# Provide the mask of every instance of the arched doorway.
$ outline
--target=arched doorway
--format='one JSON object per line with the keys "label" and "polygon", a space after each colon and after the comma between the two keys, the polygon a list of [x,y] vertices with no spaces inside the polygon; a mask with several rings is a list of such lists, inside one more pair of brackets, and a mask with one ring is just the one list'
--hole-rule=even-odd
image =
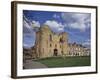
{"label": "arched doorway", "polygon": [[56,49],[54,49],[54,56],[57,56],[58,54],[58,50]]}

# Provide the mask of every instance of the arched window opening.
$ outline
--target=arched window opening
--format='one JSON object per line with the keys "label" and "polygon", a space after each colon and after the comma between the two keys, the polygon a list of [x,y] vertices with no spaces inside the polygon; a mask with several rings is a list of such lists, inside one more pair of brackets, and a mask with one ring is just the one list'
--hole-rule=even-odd
{"label": "arched window opening", "polygon": [[50,34],[49,36],[49,40],[52,41],[52,35]]}
{"label": "arched window opening", "polygon": [[50,44],[50,47],[52,47],[52,44]]}

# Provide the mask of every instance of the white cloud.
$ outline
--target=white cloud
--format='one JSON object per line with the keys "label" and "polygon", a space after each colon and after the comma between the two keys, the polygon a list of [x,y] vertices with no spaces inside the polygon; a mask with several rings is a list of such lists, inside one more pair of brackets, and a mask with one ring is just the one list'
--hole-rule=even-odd
{"label": "white cloud", "polygon": [[33,32],[32,29],[31,25],[25,18],[23,21],[23,32],[26,33],[32,33]]}
{"label": "white cloud", "polygon": [[88,29],[91,25],[91,15],[87,13],[72,13],[68,12],[70,13],[62,13],[62,17],[65,22],[65,23],[67,26],[65,27],[68,27],[81,30],[81,31],[85,31],[87,27]]}
{"label": "white cloud", "polygon": [[24,15],[23,26],[24,29],[23,29],[25,33],[32,33],[33,31],[37,31],[40,26],[40,25],[39,21],[35,21],[35,20],[32,21],[28,20]]}
{"label": "white cloud", "polygon": [[87,28],[86,27],[83,23],[74,22],[76,23],[69,24],[69,27],[76,29],[78,29],[82,31],[83,31]]}
{"label": "white cloud", "polygon": [[31,47],[34,46],[35,42],[35,36],[36,36],[35,32],[31,33],[24,33],[23,36],[23,46],[29,48],[27,47]]}
{"label": "white cloud", "polygon": [[59,22],[52,20],[54,21],[48,20],[44,23],[44,24],[49,26],[51,29],[52,30],[55,32],[63,32],[64,30],[64,25],[61,23],[57,23]]}
{"label": "white cloud", "polygon": [[31,27],[27,21],[25,19],[23,22],[23,27],[30,29]]}
{"label": "white cloud", "polygon": [[25,27],[29,29],[31,29],[35,27],[40,27],[40,25],[39,21],[34,21],[36,20],[31,21],[29,20],[24,16],[23,24],[24,26]]}
{"label": "white cloud", "polygon": [[90,47],[91,43],[90,39],[89,39],[84,42],[83,43],[84,46],[86,46]]}
{"label": "white cloud", "polygon": [[23,26],[23,46],[27,48],[34,46],[35,40],[35,33],[32,26],[34,25],[36,27],[40,27],[40,26],[39,22],[35,21],[33,21],[34,23],[33,25],[31,21],[29,21],[24,15]]}
{"label": "white cloud", "polygon": [[32,24],[33,29],[35,27],[40,27],[40,25],[39,21],[34,21],[33,19]]}

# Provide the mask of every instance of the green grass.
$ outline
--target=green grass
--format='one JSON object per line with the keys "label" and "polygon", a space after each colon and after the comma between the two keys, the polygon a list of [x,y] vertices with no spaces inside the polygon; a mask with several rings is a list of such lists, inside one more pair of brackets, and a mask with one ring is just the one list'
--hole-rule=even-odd
{"label": "green grass", "polygon": [[37,61],[41,63],[46,65],[46,66],[51,68],[54,67],[68,67],[81,66],[90,66],[91,64],[90,65],[91,60],[90,62],[90,56],[84,56],[82,57],[76,56],[72,57],[64,57],[66,58],[58,57],[54,57],[42,59],[36,60]]}

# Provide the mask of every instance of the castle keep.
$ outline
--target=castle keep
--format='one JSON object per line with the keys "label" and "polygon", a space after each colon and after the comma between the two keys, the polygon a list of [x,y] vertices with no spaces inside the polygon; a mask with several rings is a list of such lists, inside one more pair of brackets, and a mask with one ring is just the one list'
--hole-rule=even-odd
{"label": "castle keep", "polygon": [[59,34],[52,32],[50,28],[46,25],[43,25],[43,27],[40,27],[39,31],[36,32],[36,40],[35,47],[36,51],[35,52],[37,55],[37,57],[42,58],[48,57],[57,56],[67,55],[68,51],[67,52],[68,42],[68,38],[67,33],[63,32]]}

